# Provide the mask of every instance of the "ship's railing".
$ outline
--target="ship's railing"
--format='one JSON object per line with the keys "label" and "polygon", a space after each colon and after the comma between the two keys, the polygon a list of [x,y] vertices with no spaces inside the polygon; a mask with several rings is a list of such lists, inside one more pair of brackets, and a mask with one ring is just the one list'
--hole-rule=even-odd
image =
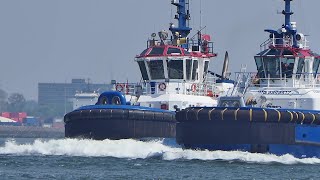
{"label": "ship's railing", "polygon": [[[270,48],[271,47],[293,47],[293,42],[292,38],[269,38],[260,45],[260,51],[263,51]],[[298,43],[297,45],[299,48],[306,49],[310,47],[307,44],[309,41],[308,42],[305,36],[304,38],[297,42]]]}
{"label": "ship's railing", "polygon": [[233,96],[237,94],[245,94],[245,93],[248,88],[248,87],[252,86],[252,81],[256,76],[257,73],[255,72],[235,72],[235,85],[233,89],[229,91],[228,91],[227,95],[229,95]]}
{"label": "ship's railing", "polygon": [[[236,77],[236,82],[238,82],[238,84],[234,87],[238,88],[238,92],[245,92],[246,88],[251,87],[271,87],[292,88],[320,88],[320,73],[295,73],[291,75],[293,76],[288,77],[287,78],[285,74],[283,77],[276,78],[272,77],[269,75],[265,78],[258,78],[257,73],[251,72],[237,72],[235,73]],[[246,86],[245,82],[249,82],[248,86],[247,84]]]}
{"label": "ship's railing", "polygon": [[187,50],[189,50],[197,52],[213,54],[214,53],[213,48],[213,42],[209,42],[203,43],[205,42],[200,42],[197,40],[186,38],[187,39],[169,40],[164,40],[164,41],[153,39],[147,41],[147,48],[155,46],[160,46],[161,44],[178,46]]}
{"label": "ship's railing", "polygon": [[134,83],[120,83],[114,84],[113,90],[115,90],[124,93],[122,94],[137,96],[143,95],[162,94],[180,94],[184,95],[207,96],[218,96],[219,94],[217,93],[215,81],[202,83],[179,82],[169,81],[171,82],[156,82]]}

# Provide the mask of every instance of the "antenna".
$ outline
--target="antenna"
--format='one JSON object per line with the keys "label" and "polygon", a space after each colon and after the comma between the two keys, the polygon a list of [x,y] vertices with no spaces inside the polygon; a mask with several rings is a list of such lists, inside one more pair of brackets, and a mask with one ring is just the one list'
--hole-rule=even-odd
{"label": "antenna", "polygon": [[290,37],[291,38],[293,43],[293,47],[297,48],[298,46],[298,44],[296,36],[297,35],[296,24],[293,22],[291,22],[291,14],[292,16],[293,12],[291,12],[291,1],[294,1],[292,0],[284,0],[285,2],[285,8],[282,12],[282,13],[285,17],[285,22],[280,31],[275,30],[267,29],[265,31],[270,33],[270,37],[276,38],[276,44],[283,44],[283,37],[286,36]]}
{"label": "antenna", "polygon": [[192,18],[190,18],[189,7],[189,0],[179,0],[179,2],[176,1],[178,0],[172,0],[171,3],[173,5],[177,6],[177,14],[175,15],[175,19],[178,19],[178,27],[175,27],[171,25],[169,29],[172,33],[175,39],[182,38],[186,38],[189,34],[192,29],[193,28],[191,28],[187,26],[187,22]]}
{"label": "antenna", "polygon": [[202,0],[200,0],[200,28],[198,29],[202,29]]}
{"label": "antenna", "polygon": [[291,1],[293,0],[284,0],[285,2],[285,10],[281,11],[283,12],[281,13],[285,15],[285,26],[290,26],[290,22],[291,16],[293,13],[292,11],[291,13]]}

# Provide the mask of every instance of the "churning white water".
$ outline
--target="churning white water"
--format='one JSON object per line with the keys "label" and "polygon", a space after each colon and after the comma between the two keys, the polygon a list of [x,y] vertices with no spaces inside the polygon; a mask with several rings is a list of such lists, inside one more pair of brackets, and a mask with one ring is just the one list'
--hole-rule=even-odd
{"label": "churning white water", "polygon": [[320,164],[320,159],[316,158],[309,158],[299,159],[289,155],[278,156],[270,154],[263,154],[235,151],[214,151],[186,150],[177,145],[174,140],[162,139],[163,140],[141,141],[128,139],[124,140],[106,140],[102,141],[70,139],[48,140],[37,139],[31,143],[18,143],[14,140],[7,140],[0,148],[0,154],[6,154],[26,156],[31,155],[73,156],[94,157],[109,157],[135,159],[144,159],[158,157],[168,161],[181,159],[186,160],[197,160],[212,161],[216,160],[229,161],[238,161],[252,163],[270,163],[293,164]]}

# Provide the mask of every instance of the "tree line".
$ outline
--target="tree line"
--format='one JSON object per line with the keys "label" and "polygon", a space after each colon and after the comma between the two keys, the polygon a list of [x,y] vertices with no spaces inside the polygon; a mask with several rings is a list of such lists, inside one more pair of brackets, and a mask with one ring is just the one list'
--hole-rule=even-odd
{"label": "tree line", "polygon": [[1,89],[0,90],[0,113],[3,112],[25,112],[29,115],[27,116],[32,116],[46,118],[63,117],[64,113],[62,109],[64,109],[64,107],[54,106],[49,106],[39,105],[36,101],[32,100],[26,100],[22,93],[15,93],[9,94],[5,91]]}

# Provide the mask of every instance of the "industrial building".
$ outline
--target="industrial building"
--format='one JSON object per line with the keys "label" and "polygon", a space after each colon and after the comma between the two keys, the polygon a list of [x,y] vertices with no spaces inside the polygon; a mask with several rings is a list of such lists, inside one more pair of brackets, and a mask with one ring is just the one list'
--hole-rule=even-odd
{"label": "industrial building", "polygon": [[85,79],[72,79],[71,83],[38,83],[38,103],[40,106],[44,106],[52,108],[56,108],[56,110],[60,112],[61,115],[72,110],[72,100],[74,97],[76,93],[83,92],[92,92],[94,91],[99,93],[113,89],[111,84],[93,84],[88,82],[87,83]]}

